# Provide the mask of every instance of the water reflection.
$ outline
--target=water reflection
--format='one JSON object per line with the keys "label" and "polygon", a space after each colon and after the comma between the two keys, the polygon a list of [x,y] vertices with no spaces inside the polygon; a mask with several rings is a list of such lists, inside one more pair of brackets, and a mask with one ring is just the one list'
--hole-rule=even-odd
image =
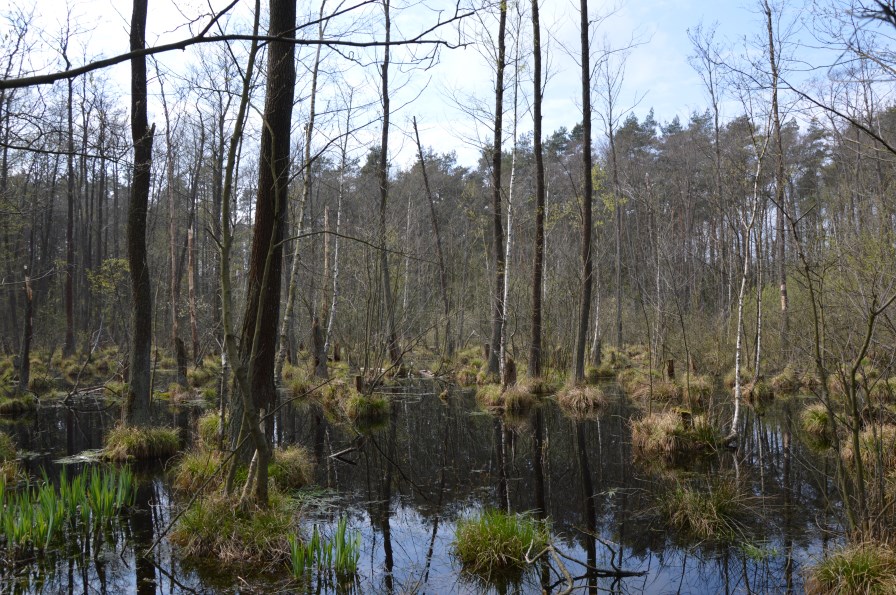
{"label": "water reflection", "polygon": [[[634,413],[631,402],[617,398],[593,419],[568,419],[550,400],[535,407],[524,418],[506,419],[478,412],[471,394],[457,391],[442,401],[433,386],[414,386],[392,397],[387,423],[360,429],[331,420],[317,404],[289,404],[281,410],[275,424],[278,442],[306,444],[317,457],[317,484],[332,491],[332,505],[310,511],[307,521],[331,529],[339,515],[348,515],[352,529],[363,531],[362,557],[358,582],[340,586],[323,581],[297,586],[285,575],[258,577],[232,569],[181,562],[165,539],[148,555],[143,555],[167,525],[173,509],[162,466],[148,470],[138,492],[138,503],[119,532],[99,544],[85,542],[38,563],[4,569],[12,592],[185,593],[267,591],[399,593],[559,592],[567,588],[561,566],[544,555],[533,570],[510,582],[484,584],[481,579],[465,576],[451,553],[454,523],[488,506],[548,519],[556,547],[579,592],[671,593],[795,592],[801,590],[800,566],[828,545],[818,527],[834,524],[828,509],[834,491],[827,461],[802,444],[793,428],[797,405],[788,401],[749,421],[740,453],[722,451],[680,462],[675,469],[660,461],[634,459],[628,421]],[[704,481],[735,470],[735,461],[743,483],[755,498],[756,519],[745,524],[744,533],[732,544],[695,543],[667,530],[656,512],[656,495],[677,481]],[[96,401],[73,408],[49,408],[6,427],[23,450],[31,452],[25,466],[35,475],[45,468],[52,481],[59,475],[57,459],[100,447],[103,434],[117,422],[117,412]],[[161,409],[157,419],[186,428],[198,411]]]}

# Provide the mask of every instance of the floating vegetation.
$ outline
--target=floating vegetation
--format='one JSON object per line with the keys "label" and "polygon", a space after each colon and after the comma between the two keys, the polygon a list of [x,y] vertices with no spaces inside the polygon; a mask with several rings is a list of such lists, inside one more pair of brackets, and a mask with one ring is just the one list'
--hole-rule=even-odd
{"label": "floating vegetation", "polygon": [[290,552],[290,567],[295,578],[302,578],[312,573],[334,574],[341,579],[353,577],[357,572],[361,548],[361,533],[357,531],[349,532],[347,519],[343,516],[338,520],[335,534],[329,539],[323,538],[315,524],[311,539],[303,543],[294,533],[288,536]]}
{"label": "floating vegetation", "polygon": [[137,427],[120,424],[111,429],[106,438],[104,452],[106,459],[116,461],[146,460],[172,457],[179,449],[179,435],[177,429],[164,427]]}
{"label": "floating vegetation", "polygon": [[511,514],[496,510],[485,510],[477,517],[458,520],[456,528],[453,550],[466,571],[477,574],[490,574],[496,571],[519,570],[527,566],[526,553],[531,551],[534,555],[543,550],[547,543],[548,533],[544,524],[528,516]]}

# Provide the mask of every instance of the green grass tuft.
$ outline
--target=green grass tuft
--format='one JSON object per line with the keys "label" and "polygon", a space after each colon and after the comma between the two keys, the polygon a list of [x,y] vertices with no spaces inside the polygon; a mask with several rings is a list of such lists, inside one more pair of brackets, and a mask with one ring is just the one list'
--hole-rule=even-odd
{"label": "green grass tuft", "polygon": [[733,540],[740,531],[740,519],[745,516],[748,509],[745,503],[745,496],[738,488],[735,482],[728,480],[721,480],[706,486],[694,486],[678,484],[661,496],[658,503],[661,513],[668,521],[670,525],[687,536],[701,540],[711,539],[722,540]]}
{"label": "green grass tuft", "polygon": [[465,570],[477,574],[490,574],[496,571],[519,570],[526,566],[526,553],[530,552],[535,555],[541,552],[548,542],[548,533],[543,524],[527,516],[515,515],[495,510],[486,510],[477,517],[459,520],[456,527],[453,551],[462,564]]}
{"label": "green grass tuft", "polygon": [[291,445],[287,447],[275,449],[273,460],[268,468],[270,478],[283,490],[291,490],[298,489],[313,482],[314,457],[307,448],[296,445]]}
{"label": "green grass tuft", "polygon": [[174,455],[179,450],[179,434],[177,429],[162,427],[132,427],[119,424],[110,431],[105,440],[104,457],[110,460],[119,461],[144,460],[166,458]]}
{"label": "green grass tuft", "polygon": [[[199,489],[215,472],[222,462],[222,454],[216,451],[200,448],[196,448],[183,453],[178,459],[173,468],[172,485],[176,490],[187,493],[192,493]],[[221,484],[220,476],[214,485]]]}
{"label": "green grass tuft", "polygon": [[807,571],[806,593],[811,595],[844,594],[889,594],[896,593],[896,552],[886,545],[874,543],[859,543],[842,549],[828,556]]}
{"label": "green grass tuft", "polygon": [[606,395],[599,387],[590,385],[574,385],[563,388],[557,395],[557,400],[561,408],[576,415],[585,415],[598,409],[606,405],[607,401]]}
{"label": "green grass tuft", "polygon": [[211,411],[201,416],[197,423],[197,434],[198,442],[203,446],[207,448],[215,448],[218,443],[220,428],[220,414],[216,411]]}

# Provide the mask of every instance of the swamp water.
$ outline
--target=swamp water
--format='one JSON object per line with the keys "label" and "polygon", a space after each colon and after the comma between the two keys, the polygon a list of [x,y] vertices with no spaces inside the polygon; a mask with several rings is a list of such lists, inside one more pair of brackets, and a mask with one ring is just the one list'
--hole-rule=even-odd
{"label": "swamp water", "polygon": [[[628,420],[638,411],[618,393],[596,417],[577,420],[568,416],[550,399],[521,417],[496,417],[478,411],[472,394],[458,391],[440,400],[437,387],[418,385],[391,396],[389,417],[375,426],[354,427],[330,420],[315,402],[284,409],[276,424],[276,441],[306,445],[316,456],[317,487],[299,493],[306,510],[300,534],[310,535],[315,524],[329,536],[342,516],[362,537],[358,577],[345,585],[318,575],[303,583],[292,580],[286,568],[274,573],[182,560],[164,536],[150,556],[134,555],[154,543],[179,508],[168,487],[165,466],[135,468],[139,481],[137,505],[101,536],[70,544],[39,559],[3,562],[0,593],[516,593],[565,592],[573,580],[573,592],[666,593],[777,593],[802,591],[803,569],[835,542],[833,465],[803,444],[794,425],[800,407],[794,398],[780,403],[760,417],[751,416],[741,451],[687,457],[672,464],[634,457]],[[544,511],[559,557],[542,556],[527,572],[513,577],[477,577],[464,574],[451,552],[455,523],[487,507],[520,512]],[[87,401],[74,408],[48,407],[27,418],[1,421],[18,446],[27,472],[56,481],[65,467],[69,477],[79,472],[120,414],[100,401]],[[730,540],[697,542],[670,529],[658,506],[662,494],[686,484],[710,490],[721,477],[736,478],[746,493],[749,511]],[[158,410],[158,421],[188,430],[200,410]]]}

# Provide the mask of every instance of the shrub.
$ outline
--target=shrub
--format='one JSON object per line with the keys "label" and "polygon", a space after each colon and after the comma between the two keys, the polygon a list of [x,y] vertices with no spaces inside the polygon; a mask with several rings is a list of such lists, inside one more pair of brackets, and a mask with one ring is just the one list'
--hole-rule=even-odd
{"label": "shrub", "polygon": [[548,537],[547,531],[541,523],[527,516],[514,515],[495,510],[488,510],[481,513],[478,517],[459,520],[456,527],[453,551],[467,571],[478,574],[490,574],[495,571],[521,569],[526,566],[526,553],[530,551],[534,554],[538,553],[546,546]]}
{"label": "shrub", "polygon": [[701,540],[710,539],[730,540],[736,537],[740,525],[738,520],[746,514],[745,497],[738,488],[735,482],[728,480],[722,480],[706,486],[694,486],[678,484],[659,498],[659,508],[664,517],[668,519],[669,524],[687,536]]}
{"label": "shrub", "polygon": [[560,406],[564,409],[578,415],[583,415],[600,408],[606,405],[607,401],[606,396],[600,388],[595,386],[588,386],[577,385],[566,387],[557,394],[557,399]]}
{"label": "shrub", "polygon": [[269,475],[281,489],[287,490],[298,489],[313,482],[313,475],[314,461],[313,456],[308,449],[297,445],[292,445],[287,447],[275,449],[273,460],[269,466]]}
{"label": "shrub", "polygon": [[819,378],[813,371],[807,370],[802,375],[800,378],[800,386],[804,391],[811,392],[817,391],[821,384]]}
{"label": "shrub", "polygon": [[179,435],[177,429],[162,427],[136,427],[119,424],[112,429],[106,437],[104,451],[104,458],[116,461],[145,460],[163,458],[167,458],[175,454],[179,447]]}
{"label": "shrub", "polygon": [[858,543],[844,548],[828,556],[807,571],[806,593],[811,595],[844,594],[884,594],[896,592],[896,553],[886,545],[874,543]]}

